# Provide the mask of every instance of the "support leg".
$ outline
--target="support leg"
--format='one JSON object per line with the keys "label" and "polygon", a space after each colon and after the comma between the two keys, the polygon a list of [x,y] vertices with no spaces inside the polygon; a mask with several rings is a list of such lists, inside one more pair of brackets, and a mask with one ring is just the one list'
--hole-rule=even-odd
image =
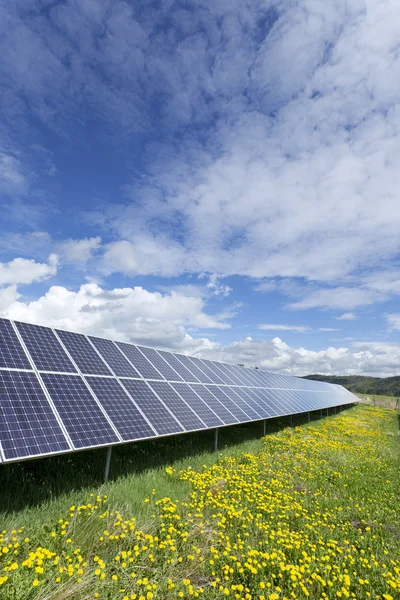
{"label": "support leg", "polygon": [[294,426],[294,422],[293,415],[290,415],[290,426],[292,427]]}
{"label": "support leg", "polygon": [[311,414],[312,413],[308,412],[308,422],[312,421],[311,420]]}
{"label": "support leg", "polygon": [[264,420],[263,423],[263,434],[265,437],[266,433],[266,420]]}
{"label": "support leg", "polygon": [[106,482],[108,480],[110,465],[112,449],[112,447],[108,447],[107,449],[106,462],[104,474],[104,478]]}
{"label": "support leg", "polygon": [[217,451],[218,447],[218,434],[219,430],[217,427],[215,430],[214,448],[215,451]]}
{"label": "support leg", "polygon": [[323,411],[321,408],[320,413],[320,417],[322,420],[323,415]]}

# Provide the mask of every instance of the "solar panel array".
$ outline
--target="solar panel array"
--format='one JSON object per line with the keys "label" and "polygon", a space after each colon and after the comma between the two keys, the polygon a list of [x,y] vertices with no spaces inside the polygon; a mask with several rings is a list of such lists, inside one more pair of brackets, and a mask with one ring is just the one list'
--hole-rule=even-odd
{"label": "solar panel array", "polygon": [[355,396],[340,386],[221,363],[110,340],[0,318],[0,462],[8,462],[83,449],[112,445],[163,436],[226,426],[333,407],[356,402]]}

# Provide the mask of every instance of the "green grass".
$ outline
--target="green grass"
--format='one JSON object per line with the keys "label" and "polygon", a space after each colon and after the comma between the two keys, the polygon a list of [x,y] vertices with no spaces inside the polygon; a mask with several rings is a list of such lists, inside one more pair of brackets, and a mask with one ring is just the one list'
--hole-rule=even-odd
{"label": "green grass", "polygon": [[262,423],[220,430],[221,451],[214,453],[212,431],[114,449],[111,471],[113,479],[106,484],[101,483],[105,450],[2,467],[0,528],[8,531],[0,537],[0,546],[9,549],[0,560],[0,598],[6,600],[84,600],[97,597],[101,600],[152,600],[197,597],[210,599],[227,597],[242,600],[269,600],[351,598],[395,599],[400,589],[400,528],[398,502],[400,495],[400,443],[398,414],[393,411],[360,405],[339,414],[290,429],[285,422],[270,422],[271,431],[261,440]]}

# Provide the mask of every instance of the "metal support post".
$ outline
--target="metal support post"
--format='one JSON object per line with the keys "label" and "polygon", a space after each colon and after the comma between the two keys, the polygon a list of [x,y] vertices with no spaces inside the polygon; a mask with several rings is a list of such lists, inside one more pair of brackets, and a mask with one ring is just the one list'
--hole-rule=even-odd
{"label": "metal support post", "polygon": [[265,437],[266,433],[266,420],[264,420],[263,423],[263,434]]}
{"label": "metal support post", "polygon": [[311,414],[312,413],[308,412],[308,422],[312,421],[311,420]]}
{"label": "metal support post", "polygon": [[290,426],[292,427],[294,426],[294,422],[293,415],[290,415]]}
{"label": "metal support post", "polygon": [[322,420],[323,415],[323,411],[321,408],[320,413],[320,417]]}
{"label": "metal support post", "polygon": [[214,450],[217,451],[218,447],[218,434],[219,430],[217,427],[215,430]]}
{"label": "metal support post", "polygon": [[108,480],[110,465],[112,449],[111,445],[110,447],[107,448],[106,463],[105,467],[104,476],[105,481],[107,481]]}
{"label": "metal support post", "polygon": [[329,416],[329,408],[326,408],[326,415]]}

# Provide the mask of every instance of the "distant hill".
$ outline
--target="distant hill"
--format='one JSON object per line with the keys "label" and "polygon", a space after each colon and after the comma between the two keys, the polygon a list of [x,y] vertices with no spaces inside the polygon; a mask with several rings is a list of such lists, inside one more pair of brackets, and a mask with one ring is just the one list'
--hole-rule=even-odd
{"label": "distant hill", "polygon": [[306,379],[321,381],[341,385],[350,391],[356,394],[358,393],[376,395],[383,395],[400,397],[400,376],[382,378],[363,376],[335,376],[327,375],[313,374],[303,377]]}

